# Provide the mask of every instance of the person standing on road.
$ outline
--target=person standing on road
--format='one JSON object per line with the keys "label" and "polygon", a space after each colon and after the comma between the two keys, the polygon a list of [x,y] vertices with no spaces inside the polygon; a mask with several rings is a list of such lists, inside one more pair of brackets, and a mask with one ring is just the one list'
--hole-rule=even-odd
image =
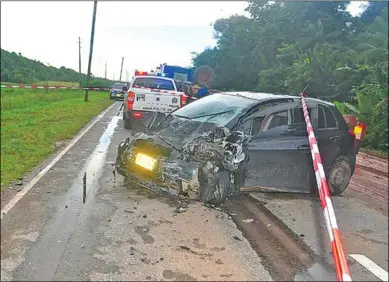
{"label": "person standing on road", "polygon": [[203,84],[198,91],[196,97],[200,99],[201,98],[206,96],[210,94],[209,91],[208,86],[207,88],[206,84]]}

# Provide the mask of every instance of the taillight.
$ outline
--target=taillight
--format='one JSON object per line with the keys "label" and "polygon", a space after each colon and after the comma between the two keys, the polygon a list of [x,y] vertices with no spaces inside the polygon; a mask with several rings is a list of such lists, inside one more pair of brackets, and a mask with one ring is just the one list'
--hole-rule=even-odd
{"label": "taillight", "polygon": [[185,105],[186,105],[187,101],[187,96],[183,94],[181,96],[180,94],[181,106],[181,107]]}
{"label": "taillight", "polygon": [[133,106],[135,98],[135,93],[133,91],[129,91],[128,94],[127,106],[127,110],[132,110],[133,108]]}
{"label": "taillight", "polygon": [[142,118],[142,113],[140,112],[133,112],[133,117],[136,119]]}

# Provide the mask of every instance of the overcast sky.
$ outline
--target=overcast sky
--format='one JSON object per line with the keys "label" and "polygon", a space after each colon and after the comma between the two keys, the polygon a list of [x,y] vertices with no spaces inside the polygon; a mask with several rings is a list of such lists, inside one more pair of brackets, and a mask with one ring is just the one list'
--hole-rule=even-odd
{"label": "overcast sky", "polygon": [[[125,57],[123,69],[122,80],[126,80],[126,73],[128,69],[130,79],[135,69],[149,71],[161,63],[173,64],[187,66],[191,64],[191,52],[200,52],[208,46],[214,46],[213,31],[211,24],[220,18],[236,14],[245,14],[244,10],[247,5],[245,1],[233,2],[212,1],[190,2],[184,1],[161,2],[105,1],[98,2],[92,65],[92,72],[95,76],[104,77],[105,69],[105,62],[107,62],[107,78],[119,79],[121,57]],[[10,51],[19,52],[26,57],[39,60],[44,63],[59,67],[63,66],[78,70],[78,35],[82,39],[82,72],[87,73],[88,56],[93,6],[93,1],[50,2],[46,1],[39,2],[1,1],[1,48]],[[364,2],[353,2],[350,8],[351,14],[356,14],[360,11],[359,6]]]}

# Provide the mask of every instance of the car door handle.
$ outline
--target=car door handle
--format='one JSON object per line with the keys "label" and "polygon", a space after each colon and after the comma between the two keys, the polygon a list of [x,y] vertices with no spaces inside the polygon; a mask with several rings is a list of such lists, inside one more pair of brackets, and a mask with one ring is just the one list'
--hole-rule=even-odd
{"label": "car door handle", "polygon": [[310,149],[310,146],[308,145],[300,145],[299,147],[298,145],[298,150],[301,151],[306,151]]}

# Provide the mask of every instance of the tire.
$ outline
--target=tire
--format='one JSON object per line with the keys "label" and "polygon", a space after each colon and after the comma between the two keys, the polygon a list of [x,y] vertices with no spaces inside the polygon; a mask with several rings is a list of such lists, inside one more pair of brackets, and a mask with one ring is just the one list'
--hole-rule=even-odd
{"label": "tire", "polygon": [[124,119],[124,128],[127,129],[132,129],[132,125],[131,120],[127,119]]}
{"label": "tire", "polygon": [[328,171],[327,176],[327,180],[328,184],[331,194],[335,196],[343,193],[347,187],[351,179],[352,175],[352,169],[349,162],[348,158],[344,156],[341,156],[336,159],[334,163]]}
{"label": "tire", "polygon": [[124,128],[127,129],[132,129],[132,125],[131,120],[127,119],[123,110],[123,114]]}
{"label": "tire", "polygon": [[205,175],[205,174],[200,167],[199,172],[199,182],[200,186],[199,191],[199,199],[205,203],[215,205],[219,205],[225,201],[229,195],[231,190],[231,182],[230,173],[224,170],[220,170],[215,176],[215,179],[209,179],[209,176]]}

